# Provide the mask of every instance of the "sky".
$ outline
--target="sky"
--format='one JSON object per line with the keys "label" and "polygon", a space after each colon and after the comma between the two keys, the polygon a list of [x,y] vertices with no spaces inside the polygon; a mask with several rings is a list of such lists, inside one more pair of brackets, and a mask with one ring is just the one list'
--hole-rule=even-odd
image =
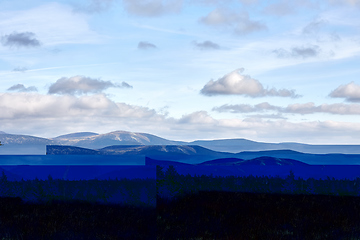
{"label": "sky", "polygon": [[51,138],[63,134],[83,131],[105,133],[118,130],[148,133],[173,140],[184,140],[242,138],[264,142],[296,142],[318,144],[360,144],[360,0],[295,0],[291,1],[239,0],[61,0],[55,1],[35,0],[31,1],[11,0],[1,0],[0,8],[0,131]]}

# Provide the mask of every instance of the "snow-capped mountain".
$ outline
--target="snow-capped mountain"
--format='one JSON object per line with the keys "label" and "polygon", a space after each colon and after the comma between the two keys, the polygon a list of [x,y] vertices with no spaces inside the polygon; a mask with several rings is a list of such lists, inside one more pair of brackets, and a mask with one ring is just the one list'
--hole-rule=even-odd
{"label": "snow-capped mountain", "polygon": [[123,131],[116,131],[104,134],[88,133],[79,133],[64,135],[51,139],[55,142],[52,144],[69,145],[87,148],[98,149],[109,146],[116,145],[185,145],[185,142],[173,141],[158,137],[154,135],[143,133],[138,133]]}

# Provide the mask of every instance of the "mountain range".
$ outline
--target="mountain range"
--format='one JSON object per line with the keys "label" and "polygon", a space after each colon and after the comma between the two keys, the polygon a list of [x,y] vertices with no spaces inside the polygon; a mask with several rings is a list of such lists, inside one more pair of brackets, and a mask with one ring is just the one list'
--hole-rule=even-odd
{"label": "mountain range", "polygon": [[[317,165],[360,165],[360,154],[315,154],[305,153],[289,150],[251,151],[245,151],[237,153],[219,152],[207,149],[199,146],[163,145],[141,146],[123,146],[119,145],[107,147],[96,150],[72,146],[54,145],[47,145],[47,155],[108,155],[113,156],[115,155],[128,157],[137,156],[144,156],[156,160],[176,161],[181,163],[196,164],[207,162],[207,161],[213,161],[213,165],[217,160],[220,165],[238,165],[251,163],[253,165],[300,165],[293,162],[289,164],[292,161],[298,161],[306,164]],[[240,162],[246,160],[244,164]],[[211,162],[207,163],[211,166]]]}
{"label": "mountain range", "polygon": [[117,131],[101,134],[90,132],[82,132],[63,135],[52,138],[44,138],[26,135],[11,134],[0,131],[0,140],[3,145],[0,149],[0,154],[45,154],[45,145],[68,145],[91,149],[100,149],[115,145],[137,146],[160,145],[164,145],[168,146],[173,145],[180,146],[189,145],[193,146],[195,145],[215,151],[222,152],[237,153],[245,151],[285,150],[291,150],[305,153],[322,154],[332,153],[355,154],[360,154],[360,145],[314,145],[298,143],[271,143],[257,142],[241,138],[237,139],[205,140],[198,140],[190,142],[168,140],[151,134],[143,133],[138,133],[123,131]]}

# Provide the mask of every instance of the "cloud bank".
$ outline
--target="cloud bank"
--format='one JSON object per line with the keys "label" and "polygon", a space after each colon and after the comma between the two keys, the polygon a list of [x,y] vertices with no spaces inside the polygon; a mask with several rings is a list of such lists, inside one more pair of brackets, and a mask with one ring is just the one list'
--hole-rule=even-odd
{"label": "cloud bank", "polygon": [[99,93],[108,88],[133,88],[127,83],[123,81],[121,85],[115,84],[109,81],[105,81],[88,77],[78,75],[70,78],[64,77],[59,79],[49,87],[48,94],[70,94],[72,95],[77,94],[82,95],[80,94],[95,93]]}
{"label": "cloud bank", "polygon": [[0,119],[13,118],[50,118],[85,117],[102,117],[106,118],[111,117],[130,118],[134,117],[137,118],[150,117],[156,115],[156,112],[147,108],[135,106],[123,103],[118,103],[114,102],[102,94],[97,94],[89,96],[84,96],[78,97],[70,95],[57,96],[53,95],[44,95],[36,93],[4,93],[0,95]]}
{"label": "cloud bank", "polygon": [[206,96],[225,95],[242,95],[255,98],[256,97],[272,96],[296,98],[300,95],[295,94],[295,90],[282,89],[278,90],[274,88],[270,89],[265,89],[261,83],[257,80],[250,77],[250,76],[241,74],[245,69],[241,68],[237,69],[221,78],[216,81],[211,80],[201,89],[200,93]]}
{"label": "cloud bank", "polygon": [[280,113],[302,114],[300,115],[319,113],[326,113],[338,115],[360,115],[360,104],[345,104],[341,103],[331,104],[322,104],[317,106],[312,102],[305,103],[301,104],[299,103],[295,104],[291,104],[286,107],[283,107],[272,105],[266,102],[264,102],[253,106],[248,104],[242,104],[230,105],[226,104],[218,107],[215,107],[211,110],[218,112],[244,113],[248,113],[270,111],[274,111]]}

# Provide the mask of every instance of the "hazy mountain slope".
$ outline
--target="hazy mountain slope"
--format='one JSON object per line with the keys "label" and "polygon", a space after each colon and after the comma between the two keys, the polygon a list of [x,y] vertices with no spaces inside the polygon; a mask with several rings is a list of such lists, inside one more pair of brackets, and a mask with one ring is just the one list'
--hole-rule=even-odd
{"label": "hazy mountain slope", "polygon": [[234,155],[238,158],[241,158],[247,160],[252,159],[263,156],[279,158],[284,158],[291,159],[303,162],[308,164],[321,165],[360,165],[360,154],[315,154],[303,153],[290,150],[271,150],[273,151],[241,152]]}
{"label": "hazy mountain slope", "polygon": [[49,139],[45,138],[31,136],[25,135],[5,134],[0,134],[0,140],[2,144],[9,144],[28,145],[45,145],[53,143],[53,141]]}
{"label": "hazy mountain slope", "polygon": [[257,142],[245,139],[222,139],[220,140],[199,140],[191,142],[190,144],[197,145],[217,151],[229,152],[236,153],[242,151],[248,151],[269,150],[273,150],[278,149],[278,145],[277,144],[269,143],[265,143]]}
{"label": "hazy mountain slope", "polygon": [[100,152],[96,150],[83,148],[79,147],[72,146],[54,145],[48,145],[46,148],[46,155],[97,155],[101,154]]}
{"label": "hazy mountain slope", "polygon": [[254,151],[277,150],[290,150],[308,153],[322,154],[331,153],[357,154],[360,154],[360,145],[316,145],[297,143],[285,142],[287,143],[267,143],[251,141],[246,139],[223,139],[221,140],[200,140],[194,141],[189,144],[192,144],[202,146],[206,148],[218,151],[230,152],[235,153],[243,151]]}

